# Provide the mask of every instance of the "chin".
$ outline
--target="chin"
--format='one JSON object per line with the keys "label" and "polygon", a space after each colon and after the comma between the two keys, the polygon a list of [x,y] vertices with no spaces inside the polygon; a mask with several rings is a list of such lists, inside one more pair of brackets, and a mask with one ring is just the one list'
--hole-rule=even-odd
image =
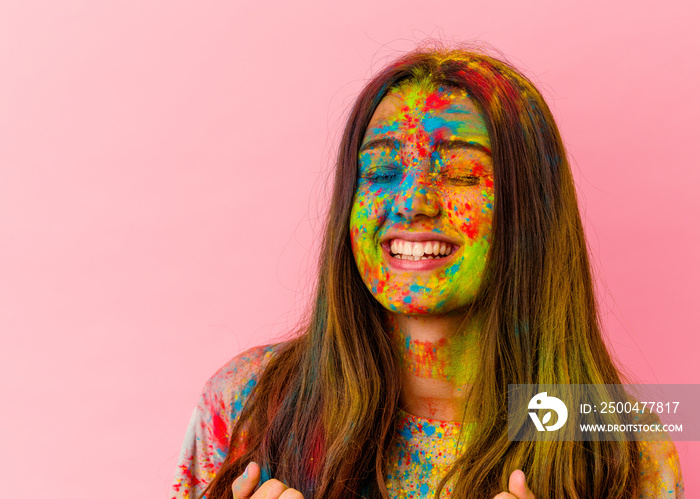
{"label": "chin", "polygon": [[374,295],[378,302],[386,309],[393,312],[405,315],[414,316],[434,316],[445,315],[457,312],[462,311],[472,303],[476,294],[476,290],[472,293],[467,293],[456,296],[452,295],[441,300],[436,299],[435,294],[425,296],[421,296],[401,294],[398,296]]}
{"label": "chin", "polygon": [[385,300],[379,299],[380,304],[389,311],[406,315],[418,316],[441,315],[449,312],[450,308],[443,303],[437,303],[429,301],[417,300],[413,300],[410,302],[406,302],[402,300]]}

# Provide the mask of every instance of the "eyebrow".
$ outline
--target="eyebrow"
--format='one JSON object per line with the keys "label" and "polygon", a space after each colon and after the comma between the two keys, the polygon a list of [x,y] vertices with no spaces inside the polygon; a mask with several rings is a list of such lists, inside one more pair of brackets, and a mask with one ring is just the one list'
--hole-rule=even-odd
{"label": "eyebrow", "polygon": [[467,148],[480,150],[490,156],[491,154],[491,149],[477,142],[461,139],[453,139],[451,140],[443,141],[439,141],[436,145],[436,149],[450,150]]}
{"label": "eyebrow", "polygon": [[396,139],[388,138],[380,138],[371,140],[364,144],[360,147],[359,154],[370,149],[379,148],[384,147],[392,149],[399,149],[398,142]]}
{"label": "eyebrow", "polygon": [[449,108],[445,110],[444,109],[443,113],[450,114],[473,114],[473,111],[467,110],[468,109],[454,108]]}

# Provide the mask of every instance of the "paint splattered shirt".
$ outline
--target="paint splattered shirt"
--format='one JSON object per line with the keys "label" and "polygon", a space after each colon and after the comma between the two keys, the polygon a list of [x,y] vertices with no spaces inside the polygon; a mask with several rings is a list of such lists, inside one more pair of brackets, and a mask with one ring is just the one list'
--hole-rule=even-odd
{"label": "paint splattered shirt", "polygon": [[266,346],[251,349],[237,356],[219,370],[205,385],[197,406],[192,415],[183,444],[171,493],[172,499],[198,499],[208,483],[212,481],[224,460],[228,451],[230,437],[233,427],[239,416],[244,403],[275,350],[275,346]]}
{"label": "paint splattered shirt", "polygon": [[[400,410],[396,439],[388,460],[389,467],[385,478],[390,496],[397,498],[426,498],[433,497],[439,483],[459,453],[459,442],[468,436],[469,428],[465,428],[465,435],[460,438],[460,424],[420,418]],[[452,497],[449,482],[440,497]]]}
{"label": "paint splattered shirt", "polygon": [[[223,367],[207,382],[190,422],[182,449],[171,494],[172,499],[197,499],[216,474],[226,456],[231,431],[252,388],[275,351],[275,345],[254,348],[239,355]],[[401,411],[399,415],[398,434],[390,454],[386,480],[390,496],[399,499],[415,499],[432,497],[440,481],[458,453],[461,424],[420,418]],[[681,499],[685,497],[677,452],[672,442],[641,442],[642,460],[640,499]],[[441,497],[452,497],[449,482]],[[468,437],[470,430],[467,426],[461,438]]]}

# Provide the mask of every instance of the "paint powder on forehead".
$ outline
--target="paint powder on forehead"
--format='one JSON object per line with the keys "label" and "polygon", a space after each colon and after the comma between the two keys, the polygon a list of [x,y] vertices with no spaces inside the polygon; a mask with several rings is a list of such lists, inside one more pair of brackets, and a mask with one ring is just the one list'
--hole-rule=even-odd
{"label": "paint powder on forehead", "polygon": [[[464,89],[454,88],[447,89],[441,86],[437,88],[433,81],[428,78],[426,79],[405,81],[393,88],[389,95],[400,98],[403,102],[404,106],[404,110],[418,112],[425,114],[435,111],[442,111],[449,107],[457,99],[468,99],[469,95]],[[459,106],[451,112],[460,112],[471,113],[467,110],[462,110]]]}
{"label": "paint powder on forehead", "polygon": [[434,83],[429,79],[424,78],[417,80],[407,80],[392,88],[388,95],[395,96],[402,100],[404,105],[414,109],[423,108],[425,104],[425,97],[428,93],[433,92],[435,88]]}
{"label": "paint powder on forehead", "polygon": [[490,140],[487,126],[483,118],[479,117],[480,118],[467,121],[462,121],[450,122],[448,126],[456,132],[456,134],[462,135],[466,135],[473,133],[480,135],[482,139],[486,141],[486,146],[490,146]]}
{"label": "paint powder on forehead", "polygon": [[451,102],[451,99],[447,97],[443,92],[437,92],[433,91],[428,94],[425,98],[425,102],[424,109],[427,111],[435,109],[437,110],[446,108]]}

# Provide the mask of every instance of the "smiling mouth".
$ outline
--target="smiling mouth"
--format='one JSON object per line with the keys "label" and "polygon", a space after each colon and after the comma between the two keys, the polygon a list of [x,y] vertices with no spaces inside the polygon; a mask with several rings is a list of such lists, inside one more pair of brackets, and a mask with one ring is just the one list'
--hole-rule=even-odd
{"label": "smiling mouth", "polygon": [[441,241],[410,241],[399,239],[392,239],[390,242],[390,252],[392,257],[399,259],[412,261],[425,260],[435,260],[445,258],[451,254],[455,248],[452,244]]}

